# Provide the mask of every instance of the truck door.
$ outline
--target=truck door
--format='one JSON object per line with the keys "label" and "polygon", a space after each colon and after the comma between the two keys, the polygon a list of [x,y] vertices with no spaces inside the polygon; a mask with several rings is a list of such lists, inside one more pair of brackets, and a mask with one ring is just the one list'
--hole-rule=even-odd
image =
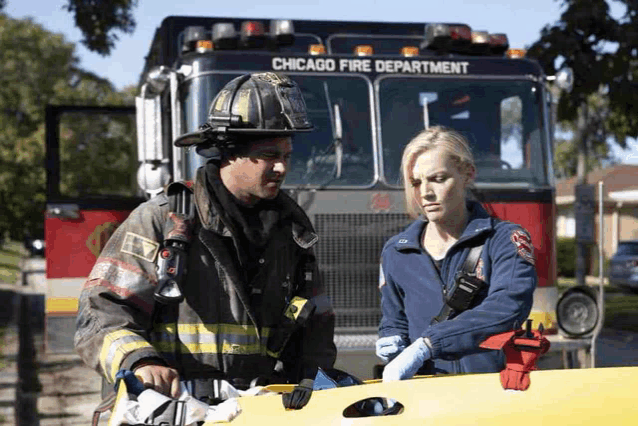
{"label": "truck door", "polygon": [[137,161],[135,107],[46,106],[46,145],[47,205],[45,215],[46,262],[47,289],[45,296],[45,350],[52,352],[69,352],[73,350],[73,338],[80,290],[102,248],[115,229],[143,199],[136,182]]}

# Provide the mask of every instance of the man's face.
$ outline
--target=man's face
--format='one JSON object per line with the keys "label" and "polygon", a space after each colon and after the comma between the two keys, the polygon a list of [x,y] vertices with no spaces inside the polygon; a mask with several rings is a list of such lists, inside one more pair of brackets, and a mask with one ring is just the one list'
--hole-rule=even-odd
{"label": "man's face", "polygon": [[222,169],[222,178],[229,191],[242,202],[248,205],[253,205],[261,199],[272,199],[276,197],[282,184],[288,169],[288,164],[292,150],[291,138],[287,136],[262,139],[252,143],[248,151],[244,154],[230,159],[227,166]]}

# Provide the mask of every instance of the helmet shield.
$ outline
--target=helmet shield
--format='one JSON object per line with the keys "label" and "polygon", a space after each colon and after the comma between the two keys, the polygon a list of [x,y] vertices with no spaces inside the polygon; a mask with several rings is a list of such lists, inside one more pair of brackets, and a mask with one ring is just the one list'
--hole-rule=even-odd
{"label": "helmet shield", "polygon": [[183,135],[175,140],[175,146],[186,146],[202,143],[209,143],[215,145],[222,145],[234,135],[254,136],[259,137],[290,135],[297,132],[312,131],[313,127],[308,119],[305,102],[297,84],[285,75],[271,72],[248,74],[235,78],[222,88],[210,105],[207,122],[197,131]]}

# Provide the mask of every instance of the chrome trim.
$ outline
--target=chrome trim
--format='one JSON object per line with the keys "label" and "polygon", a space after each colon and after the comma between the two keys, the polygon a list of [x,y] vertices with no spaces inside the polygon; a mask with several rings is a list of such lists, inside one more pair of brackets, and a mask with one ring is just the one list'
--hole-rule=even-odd
{"label": "chrome trim", "polygon": [[181,110],[181,105],[179,101],[179,80],[177,71],[170,74],[170,93],[172,137],[169,143],[172,150],[173,158],[173,181],[179,181],[184,180],[185,175],[183,172],[184,164],[184,154],[182,149],[174,145],[173,142],[176,138],[182,134],[182,123],[181,119],[182,115]]}

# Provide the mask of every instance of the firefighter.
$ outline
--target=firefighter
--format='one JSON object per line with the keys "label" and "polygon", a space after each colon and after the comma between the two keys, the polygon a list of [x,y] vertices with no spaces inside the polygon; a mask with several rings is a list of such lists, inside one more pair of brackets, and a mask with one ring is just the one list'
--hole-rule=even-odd
{"label": "firefighter", "polygon": [[[292,149],[292,134],[312,130],[299,87],[285,75],[267,72],[241,76],[230,81],[211,102],[207,122],[197,131],[183,135],[174,142],[176,146],[193,147],[209,160],[198,169],[192,189],[179,182],[169,185],[164,193],[140,204],[118,228],[101,253],[80,295],[75,347],[84,361],[113,383],[119,370],[132,370],[145,386],[174,397],[179,396],[181,379],[198,398],[211,397],[217,380],[225,380],[239,389],[275,381],[300,384],[283,399],[288,408],[301,408],[308,400],[317,368],[330,369],[335,361],[334,312],[320,281],[313,247],[318,239],[305,212],[279,188],[285,178]],[[195,213],[173,211],[192,195]],[[181,254],[184,265],[166,261]],[[172,193],[182,194],[176,203]],[[176,241],[181,243],[171,247],[167,242]]]}
{"label": "firefighter", "polygon": [[501,352],[479,349],[479,344],[489,336],[519,327],[529,314],[537,281],[532,243],[529,233],[517,224],[501,221],[489,215],[480,203],[467,196],[467,190],[472,187],[476,170],[469,145],[463,134],[444,127],[431,127],[418,135],[405,147],[402,158],[402,172],[406,204],[409,214],[416,219],[407,229],[388,240],[383,249],[379,282],[382,301],[382,316],[376,348],[376,355],[388,363],[383,370],[383,381],[407,379],[417,374],[498,372],[504,368],[504,358]]}

